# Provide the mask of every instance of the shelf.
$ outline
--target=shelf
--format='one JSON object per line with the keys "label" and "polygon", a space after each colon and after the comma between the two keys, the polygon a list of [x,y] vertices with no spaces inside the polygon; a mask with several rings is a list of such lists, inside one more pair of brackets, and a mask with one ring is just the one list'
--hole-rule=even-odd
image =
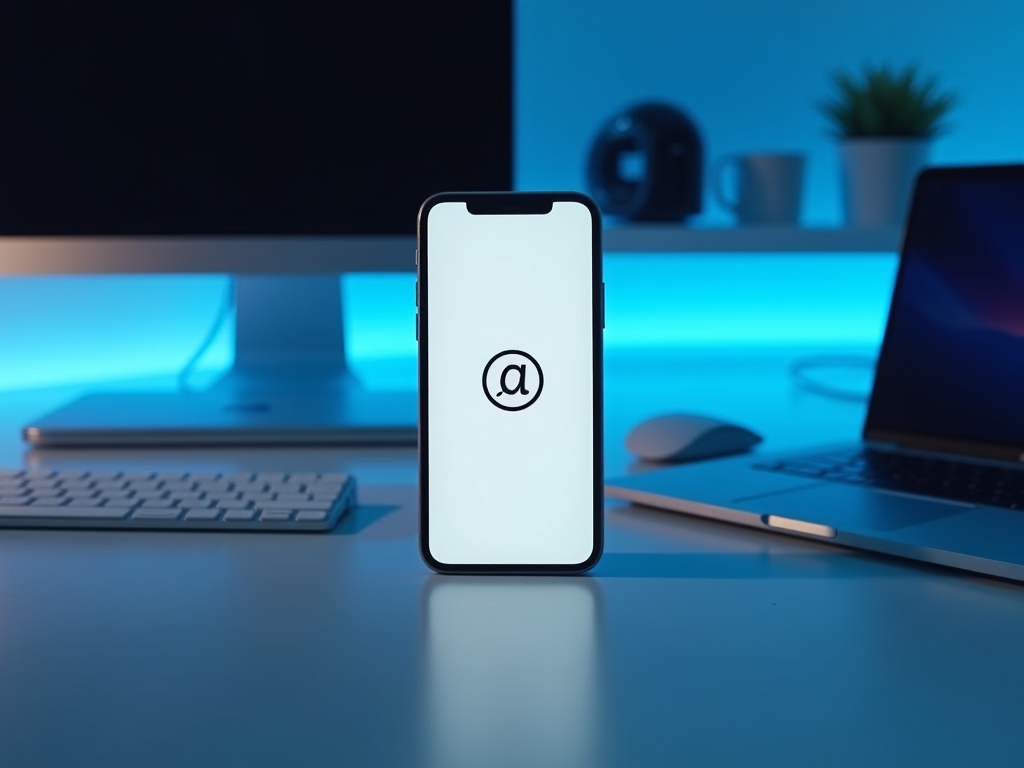
{"label": "shelf", "polygon": [[668,253],[693,252],[796,253],[849,252],[869,252],[898,253],[901,234],[900,228],[871,229],[839,228],[809,228],[777,226],[757,226],[722,228],[700,227],[690,228],[674,224],[644,224],[631,226],[625,225],[605,229],[603,236],[603,248],[605,252],[629,252]]}

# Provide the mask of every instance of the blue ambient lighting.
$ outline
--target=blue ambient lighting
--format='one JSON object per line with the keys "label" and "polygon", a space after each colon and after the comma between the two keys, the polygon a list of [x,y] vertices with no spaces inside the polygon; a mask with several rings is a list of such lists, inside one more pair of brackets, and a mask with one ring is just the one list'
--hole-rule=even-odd
{"label": "blue ambient lighting", "polygon": [[[678,255],[617,254],[605,257],[606,319],[605,345],[610,349],[691,346],[877,346],[881,339],[897,263],[894,255],[862,254],[827,255],[823,254],[779,255],[750,254]],[[348,352],[353,360],[415,356],[412,298],[415,283],[412,275],[354,274],[344,278]]]}
{"label": "blue ambient lighting", "polygon": [[[880,343],[897,262],[894,256],[873,254],[811,255],[717,254],[660,255],[618,254],[605,257],[607,344],[609,351],[633,348],[726,346],[739,347],[873,347]],[[173,376],[186,364],[207,333],[229,286],[224,276],[120,277],[16,278],[0,281],[0,353],[6,361],[0,373],[0,390]],[[357,372],[362,364],[415,358],[413,274],[350,274],[342,279],[348,357]],[[202,374],[226,369],[232,362],[233,322],[226,324],[198,367]],[[414,381],[413,366],[403,363],[401,379],[409,387]],[[75,307],[75,313],[44,311],[43,307]]]}
{"label": "blue ambient lighting", "polygon": [[[177,375],[202,342],[225,298],[230,281],[225,276],[94,276],[8,278],[0,281],[0,391]],[[233,324],[228,323],[205,354],[199,370],[227,368],[232,361]]]}

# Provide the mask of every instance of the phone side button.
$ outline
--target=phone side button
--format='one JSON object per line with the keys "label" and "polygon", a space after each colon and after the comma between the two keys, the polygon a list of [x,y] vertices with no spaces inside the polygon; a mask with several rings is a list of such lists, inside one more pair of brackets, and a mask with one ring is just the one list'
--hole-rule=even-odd
{"label": "phone side button", "polygon": [[601,311],[602,329],[605,329],[605,284],[602,280],[601,289]]}
{"label": "phone side button", "polygon": [[415,336],[417,343],[419,339],[419,315],[417,311],[415,321]]}
{"label": "phone side button", "polygon": [[419,305],[419,291],[418,280],[416,280],[415,285],[415,306],[418,307]]}

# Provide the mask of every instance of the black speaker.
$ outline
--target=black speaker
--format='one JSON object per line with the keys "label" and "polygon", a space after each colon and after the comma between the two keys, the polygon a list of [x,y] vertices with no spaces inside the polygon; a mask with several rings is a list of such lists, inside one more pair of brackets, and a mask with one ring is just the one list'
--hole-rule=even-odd
{"label": "black speaker", "polygon": [[637,221],[679,221],[702,210],[703,147],[696,125],[683,113],[670,105],[658,103],[643,103],[635,106],[611,118],[601,129],[591,149],[588,164],[588,180],[591,192],[604,213]]}

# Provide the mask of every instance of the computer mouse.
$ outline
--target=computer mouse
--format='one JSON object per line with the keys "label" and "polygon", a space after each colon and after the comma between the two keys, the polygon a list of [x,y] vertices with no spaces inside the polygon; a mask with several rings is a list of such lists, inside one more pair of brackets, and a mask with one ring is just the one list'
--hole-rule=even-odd
{"label": "computer mouse", "polygon": [[761,437],[748,429],[705,416],[686,414],[667,414],[650,418],[635,426],[626,437],[626,448],[640,460],[655,462],[682,462],[730,455],[745,452],[762,441]]}

